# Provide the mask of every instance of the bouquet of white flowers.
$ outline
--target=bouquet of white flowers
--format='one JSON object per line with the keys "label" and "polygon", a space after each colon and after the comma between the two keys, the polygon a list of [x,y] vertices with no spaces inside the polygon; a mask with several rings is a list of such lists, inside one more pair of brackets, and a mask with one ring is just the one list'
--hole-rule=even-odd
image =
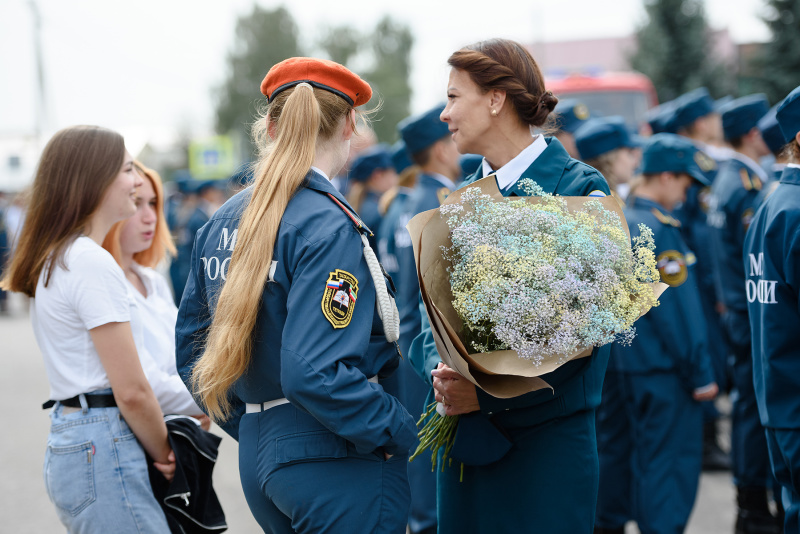
{"label": "bouquet of white flowers", "polygon": [[[546,194],[530,179],[520,183],[532,197],[502,198],[492,178],[453,193],[439,209],[419,214],[409,225],[414,247],[423,298],[439,353],[444,362],[488,393],[501,398],[512,397],[549,386],[539,377],[575,358],[591,355],[592,349],[615,341],[626,343],[634,337],[633,323],[655,304],[661,292],[651,229],[643,225],[632,246],[625,218],[614,198],[562,197]],[[444,447],[445,458],[452,445],[458,418],[437,414],[433,403],[421,419],[420,445],[412,458],[432,447],[434,464],[439,447]]]}

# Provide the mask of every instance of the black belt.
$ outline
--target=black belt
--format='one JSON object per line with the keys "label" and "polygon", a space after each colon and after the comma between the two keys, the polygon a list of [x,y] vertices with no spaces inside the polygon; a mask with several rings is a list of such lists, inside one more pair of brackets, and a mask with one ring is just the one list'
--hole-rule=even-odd
{"label": "black belt", "polygon": [[[88,408],[103,408],[116,407],[117,405],[113,394],[85,394],[86,402]],[[55,405],[56,402],[60,402],[64,407],[78,408],[82,407],[80,402],[79,395],[71,398],[59,401],[49,400],[42,405],[42,409],[48,409]]]}

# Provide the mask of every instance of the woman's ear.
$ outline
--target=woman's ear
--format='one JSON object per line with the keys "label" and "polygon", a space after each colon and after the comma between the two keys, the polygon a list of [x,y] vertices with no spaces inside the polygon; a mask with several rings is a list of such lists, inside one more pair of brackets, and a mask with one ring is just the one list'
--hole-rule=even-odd
{"label": "woman's ear", "polygon": [[275,122],[271,122],[268,115],[266,119],[267,127],[267,133],[270,140],[273,141],[277,138],[277,126]]}
{"label": "woman's ear", "polygon": [[355,109],[351,109],[349,113],[344,117],[345,121],[343,132],[343,136],[342,140],[346,141],[351,139],[354,134],[355,130],[356,113]]}
{"label": "woman's ear", "polygon": [[506,92],[502,90],[498,89],[494,89],[489,92],[490,96],[490,108],[498,114],[502,111],[504,104],[506,100]]}

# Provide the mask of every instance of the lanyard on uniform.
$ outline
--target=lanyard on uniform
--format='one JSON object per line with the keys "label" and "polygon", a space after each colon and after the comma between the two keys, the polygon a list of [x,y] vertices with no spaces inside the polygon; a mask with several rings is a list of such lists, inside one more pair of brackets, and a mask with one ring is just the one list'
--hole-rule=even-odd
{"label": "lanyard on uniform", "polygon": [[374,235],[372,231],[353,213],[331,193],[326,194],[343,210],[353,223],[360,235],[364,248],[364,254],[376,291],[376,306],[383,325],[385,336],[388,342],[395,343],[399,338],[399,314],[395,300],[389,293],[386,286],[386,282],[388,278],[394,290],[394,284],[386,273],[373,251],[365,234]]}

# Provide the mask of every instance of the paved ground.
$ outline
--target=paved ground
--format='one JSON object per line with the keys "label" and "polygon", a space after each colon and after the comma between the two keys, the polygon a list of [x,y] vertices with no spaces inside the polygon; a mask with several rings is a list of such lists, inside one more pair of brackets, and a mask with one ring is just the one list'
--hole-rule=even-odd
{"label": "paved ground", "polygon": [[[49,421],[46,411],[40,409],[41,403],[48,398],[49,390],[41,358],[22,301],[14,299],[12,316],[0,316],[0,404],[6,407],[0,420],[3,439],[0,439],[0,511],[3,521],[0,531],[17,534],[36,534],[64,532],[60,524],[45,492],[41,472]],[[733,532],[734,494],[729,474],[704,475],[701,481],[700,492],[688,530],[689,534],[729,534]],[[214,483],[227,517],[230,532],[236,534],[261,533],[249,512],[239,484],[236,443],[226,436],[222,443]],[[637,532],[632,525],[628,532]]]}

